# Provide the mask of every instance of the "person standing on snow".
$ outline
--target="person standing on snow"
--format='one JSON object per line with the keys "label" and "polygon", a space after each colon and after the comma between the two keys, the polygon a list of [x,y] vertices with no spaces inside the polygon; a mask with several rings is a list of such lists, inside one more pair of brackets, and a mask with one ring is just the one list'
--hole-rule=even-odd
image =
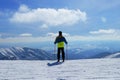
{"label": "person standing on snow", "polygon": [[64,63],[65,58],[64,45],[65,42],[67,45],[67,42],[65,38],[62,34],[62,31],[59,31],[59,34],[56,38],[54,44],[58,43],[57,44],[58,50],[57,55],[58,63],[60,60],[60,52],[62,52],[62,57]]}

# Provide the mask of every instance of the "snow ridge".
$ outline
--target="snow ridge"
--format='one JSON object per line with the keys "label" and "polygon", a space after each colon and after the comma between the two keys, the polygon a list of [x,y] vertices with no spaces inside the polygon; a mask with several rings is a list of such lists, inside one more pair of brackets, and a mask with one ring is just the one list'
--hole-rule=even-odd
{"label": "snow ridge", "polygon": [[120,52],[113,54],[106,57],[107,58],[116,58],[120,57]]}
{"label": "snow ridge", "polygon": [[[0,60],[52,60],[57,59],[57,54],[53,54],[52,50],[51,52],[48,52],[41,49],[36,49],[25,47],[13,47],[9,48],[0,48]],[[101,58],[120,58],[120,52],[114,52],[109,50],[109,51],[105,49],[106,50],[102,49],[92,49],[86,50],[79,48],[74,48],[76,49],[71,49],[67,51],[69,52],[65,53],[65,57],[67,60],[82,59],[86,59]]]}
{"label": "snow ridge", "polygon": [[51,58],[51,54],[50,54],[43,50],[39,49],[34,49],[25,47],[21,48],[23,47],[13,47],[11,48],[0,48],[0,60],[45,60],[45,59],[49,60]]}

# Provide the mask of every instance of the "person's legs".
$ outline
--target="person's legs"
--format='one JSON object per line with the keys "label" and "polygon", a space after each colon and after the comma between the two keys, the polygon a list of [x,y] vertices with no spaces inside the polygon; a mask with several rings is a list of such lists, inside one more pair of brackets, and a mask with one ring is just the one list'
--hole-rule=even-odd
{"label": "person's legs", "polygon": [[60,60],[60,48],[58,48],[58,50],[57,57],[59,63]]}
{"label": "person's legs", "polygon": [[61,48],[62,52],[62,55],[63,63],[65,59],[65,55],[64,48]]}

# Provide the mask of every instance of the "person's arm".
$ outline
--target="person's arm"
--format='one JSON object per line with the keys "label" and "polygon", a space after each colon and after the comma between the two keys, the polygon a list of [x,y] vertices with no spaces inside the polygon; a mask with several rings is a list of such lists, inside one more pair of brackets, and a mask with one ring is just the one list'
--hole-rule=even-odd
{"label": "person's arm", "polygon": [[64,41],[67,45],[68,43],[67,41],[64,36]]}
{"label": "person's arm", "polygon": [[57,36],[54,42],[55,45],[57,42]]}

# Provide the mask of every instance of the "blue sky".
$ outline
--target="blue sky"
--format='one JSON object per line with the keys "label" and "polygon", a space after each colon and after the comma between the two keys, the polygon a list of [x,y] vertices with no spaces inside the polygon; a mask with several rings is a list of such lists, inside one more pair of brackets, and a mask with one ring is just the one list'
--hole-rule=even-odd
{"label": "blue sky", "polygon": [[120,12],[120,0],[0,0],[0,43],[11,43],[18,42],[16,43],[31,42],[38,42],[53,41],[59,30],[63,31],[63,35],[66,36],[69,41],[92,40],[120,40],[120,35],[119,37],[120,31],[120,20],[119,16]]}

